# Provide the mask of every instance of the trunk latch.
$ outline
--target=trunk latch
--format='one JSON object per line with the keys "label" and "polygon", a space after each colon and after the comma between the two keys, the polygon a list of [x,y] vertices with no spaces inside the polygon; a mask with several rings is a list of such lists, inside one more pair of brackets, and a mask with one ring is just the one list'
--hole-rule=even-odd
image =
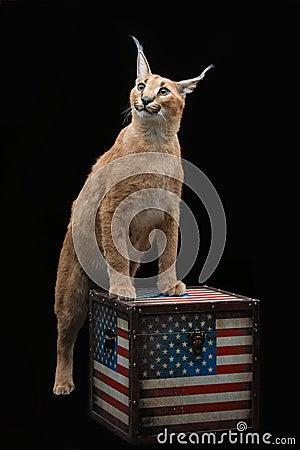
{"label": "trunk latch", "polygon": [[205,340],[205,334],[207,334],[203,331],[190,331],[188,335],[188,340],[189,344],[191,347],[194,355],[197,356],[201,356],[202,354],[202,347]]}

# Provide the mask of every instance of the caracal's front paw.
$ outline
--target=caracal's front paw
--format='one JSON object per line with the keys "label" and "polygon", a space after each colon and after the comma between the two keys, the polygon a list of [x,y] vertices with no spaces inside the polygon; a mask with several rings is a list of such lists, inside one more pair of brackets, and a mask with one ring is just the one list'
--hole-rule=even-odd
{"label": "caracal's front paw", "polygon": [[110,290],[110,296],[112,297],[116,297],[123,300],[127,300],[128,301],[133,300],[136,298],[136,294],[135,289],[133,286],[119,286],[115,287],[111,287]]}
{"label": "caracal's front paw", "polygon": [[170,296],[181,296],[185,294],[186,292],[186,286],[182,281],[178,281],[174,286],[166,290],[163,290],[163,295]]}
{"label": "caracal's front paw", "polygon": [[55,382],[53,390],[53,393],[57,395],[69,395],[75,388],[75,386],[72,380],[68,381],[62,382]]}

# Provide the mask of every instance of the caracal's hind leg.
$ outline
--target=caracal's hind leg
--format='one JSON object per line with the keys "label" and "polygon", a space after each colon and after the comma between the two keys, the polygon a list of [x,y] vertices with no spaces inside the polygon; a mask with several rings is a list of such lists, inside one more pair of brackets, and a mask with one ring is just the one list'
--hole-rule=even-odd
{"label": "caracal's hind leg", "polygon": [[55,313],[57,317],[57,329],[58,333],[57,342],[57,362],[54,387],[53,392],[57,395],[64,395],[68,394],[74,390],[73,373],[73,350],[77,335],[86,318],[88,310],[88,302],[89,280],[87,276],[75,258],[68,259],[68,266],[66,260],[63,256],[66,252],[70,257],[70,251],[63,251],[60,261],[56,286]]}

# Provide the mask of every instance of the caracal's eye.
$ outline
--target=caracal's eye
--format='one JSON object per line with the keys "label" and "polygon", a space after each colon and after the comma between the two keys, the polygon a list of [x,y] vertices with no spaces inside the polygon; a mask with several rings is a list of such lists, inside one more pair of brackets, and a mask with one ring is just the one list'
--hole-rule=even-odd
{"label": "caracal's eye", "polygon": [[165,96],[169,94],[170,92],[170,90],[169,89],[165,87],[161,87],[158,92],[159,95],[161,96]]}
{"label": "caracal's eye", "polygon": [[141,82],[137,84],[137,87],[138,91],[142,91],[144,90],[146,86],[145,83]]}

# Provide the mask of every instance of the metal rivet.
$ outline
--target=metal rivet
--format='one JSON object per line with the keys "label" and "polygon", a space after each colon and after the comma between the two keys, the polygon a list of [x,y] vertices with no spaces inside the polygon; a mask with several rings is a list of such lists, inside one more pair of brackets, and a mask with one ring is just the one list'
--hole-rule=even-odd
{"label": "metal rivet", "polygon": [[133,364],[133,367],[137,367],[135,366],[137,365],[135,361]]}
{"label": "metal rivet", "polygon": [[175,308],[176,312],[178,309],[177,305]]}
{"label": "metal rivet", "polygon": [[140,314],[142,311],[140,307],[138,311]]}
{"label": "metal rivet", "polygon": [[214,309],[215,305],[213,304],[212,303],[211,308]]}

